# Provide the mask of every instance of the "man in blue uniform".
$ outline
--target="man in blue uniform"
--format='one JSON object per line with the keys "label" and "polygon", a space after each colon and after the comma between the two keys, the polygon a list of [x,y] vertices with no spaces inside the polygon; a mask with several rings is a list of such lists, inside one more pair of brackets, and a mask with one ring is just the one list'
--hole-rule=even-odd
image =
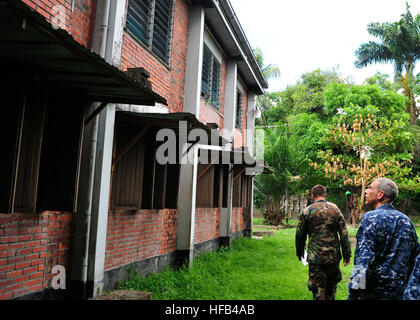
{"label": "man in blue uniform", "polygon": [[412,272],[419,245],[417,235],[412,221],[405,215],[394,208],[392,204],[398,193],[398,187],[392,180],[385,178],[377,178],[367,187],[365,194],[367,204],[375,209],[364,214],[357,233],[357,241],[354,258],[354,266],[349,285],[349,300],[368,299],[402,299],[407,284],[408,278]]}
{"label": "man in blue uniform", "polygon": [[419,251],[415,264],[414,269],[411,275],[407,286],[404,293],[404,300],[420,300],[420,253]]}

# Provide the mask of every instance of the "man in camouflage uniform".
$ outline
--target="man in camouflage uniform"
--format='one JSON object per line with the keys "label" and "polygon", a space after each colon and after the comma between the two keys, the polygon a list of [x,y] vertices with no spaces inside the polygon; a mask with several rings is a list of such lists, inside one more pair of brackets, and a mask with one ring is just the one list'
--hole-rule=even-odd
{"label": "man in camouflage uniform", "polygon": [[404,300],[420,300],[420,252],[417,256],[417,257],[413,271],[410,277],[406,288],[403,296]]}
{"label": "man in camouflage uniform", "polygon": [[313,187],[311,192],[314,203],[307,207],[300,216],[295,238],[296,252],[300,261],[304,255],[305,245],[307,236],[309,236],[308,251],[309,272],[308,289],[312,291],[314,300],[334,300],[338,282],[342,279],[341,271],[339,265],[342,256],[340,250],[340,245],[345,265],[350,264],[351,250],[345,219],[338,207],[334,204],[326,201],[326,190],[324,186],[317,185]]}
{"label": "man in camouflage uniform", "polygon": [[366,204],[374,208],[363,216],[357,234],[357,242],[355,252],[353,273],[350,278],[348,300],[372,299],[402,299],[409,275],[411,274],[419,245],[417,235],[413,224],[408,217],[394,208],[392,204],[398,193],[398,187],[392,180],[384,178],[377,178],[366,188]]}

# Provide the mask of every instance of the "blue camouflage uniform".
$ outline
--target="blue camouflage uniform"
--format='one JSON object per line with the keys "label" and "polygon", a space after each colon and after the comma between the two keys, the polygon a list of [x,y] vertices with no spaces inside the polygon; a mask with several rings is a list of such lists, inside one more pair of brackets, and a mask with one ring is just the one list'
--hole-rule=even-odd
{"label": "blue camouflage uniform", "polygon": [[404,300],[420,300],[420,252],[417,257],[413,271],[411,275],[403,296]]}
{"label": "blue camouflage uniform", "polygon": [[363,217],[357,233],[357,242],[354,257],[354,263],[353,272],[350,278],[348,300],[368,299],[393,299],[398,300],[403,298],[403,294],[407,284],[408,278],[412,271],[419,247],[416,231],[412,222],[407,216],[397,210],[390,204],[385,204],[380,206],[375,210],[367,212]]}

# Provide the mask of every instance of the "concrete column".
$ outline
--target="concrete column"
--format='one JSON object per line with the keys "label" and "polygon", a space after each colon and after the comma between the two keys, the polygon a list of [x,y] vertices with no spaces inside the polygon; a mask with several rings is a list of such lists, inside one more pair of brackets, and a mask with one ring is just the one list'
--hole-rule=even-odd
{"label": "concrete column", "polygon": [[194,243],[195,212],[196,204],[196,186],[197,174],[198,152],[197,145],[191,148],[189,152],[191,156],[187,163],[187,156],[186,152],[188,144],[186,142],[187,128],[180,127],[180,139],[185,136],[185,141],[181,141],[183,159],[181,159],[179,185],[177,207],[178,211],[177,226],[177,258],[175,265],[179,267],[186,263],[188,266],[192,266]]}
{"label": "concrete column", "polygon": [[233,165],[229,165],[229,170],[230,172],[228,176],[227,190],[224,190],[224,192],[227,192],[227,207],[221,209],[220,231],[221,245],[223,246],[230,247],[231,243],[231,235],[232,213],[232,206],[233,184],[233,171],[231,172]]}
{"label": "concrete column", "polygon": [[237,92],[237,61],[228,60],[226,63],[226,74],[225,97],[224,120],[224,131],[223,136],[229,141],[233,142],[234,133],[235,125],[235,115]]}
{"label": "concrete column", "polygon": [[[103,58],[109,63],[119,68],[121,63],[121,54],[122,46],[125,11],[125,1],[98,1],[97,4],[94,31],[92,45],[92,51],[102,55],[103,52]],[[102,25],[101,21],[106,21],[107,25]],[[104,19],[104,14],[108,14],[108,17]],[[102,33],[106,33],[106,37],[102,37]],[[100,49],[104,49],[104,52]]]}
{"label": "concrete column", "polygon": [[107,227],[109,203],[112,155],[115,119],[115,105],[110,104],[99,114],[98,132],[98,136],[94,176],[94,182],[92,200],[91,223],[89,239],[89,261],[87,279],[89,297],[90,296],[96,297],[102,290],[103,284],[105,261]]}
{"label": "concrete column", "polygon": [[185,75],[184,98],[184,112],[189,112],[195,114],[197,119],[199,119],[200,106],[201,84],[202,73],[203,55],[204,31],[204,8],[201,6],[191,6],[189,14],[188,39],[187,46],[186,69]]}
{"label": "concrete column", "polygon": [[254,156],[255,137],[254,133],[255,129],[256,107],[256,95],[253,91],[248,93],[247,102],[248,100],[247,109],[247,127],[246,146],[248,149],[251,156]]}
{"label": "concrete column", "polygon": [[[233,144],[235,125],[235,115],[237,92],[237,62],[229,59],[226,63],[226,74],[225,97],[224,120],[224,124],[223,137],[232,143],[229,149],[233,150]],[[232,207],[233,181],[233,176],[232,165],[229,165],[229,171],[227,187],[227,207],[221,209],[221,224],[220,226],[222,245],[226,246],[230,246],[231,240]]]}
{"label": "concrete column", "polygon": [[[101,289],[104,272],[109,196],[115,115],[115,106],[110,104],[85,128],[81,163],[77,211],[75,225],[72,259],[72,269],[71,276],[73,293],[74,297],[88,298],[97,295],[99,289]],[[125,12],[125,1],[108,1],[97,2],[92,49],[109,63],[117,67],[120,67],[123,33],[123,24]],[[100,103],[94,103],[91,109],[86,111],[86,116],[90,115]]]}
{"label": "concrete column", "polygon": [[[247,119],[247,129],[246,146],[251,156],[255,157],[255,150],[254,152],[255,144],[255,120],[258,113],[256,102],[256,95],[253,91],[248,92]],[[254,208],[253,203],[254,183],[254,179],[251,179],[251,190],[250,201],[251,205],[249,209],[250,211],[250,224],[251,228],[250,233],[252,235],[253,216]]]}

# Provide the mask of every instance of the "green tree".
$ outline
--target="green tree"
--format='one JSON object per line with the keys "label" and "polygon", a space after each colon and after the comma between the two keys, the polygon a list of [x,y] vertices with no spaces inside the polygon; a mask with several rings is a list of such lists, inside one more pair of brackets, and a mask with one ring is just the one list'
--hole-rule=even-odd
{"label": "green tree", "polygon": [[[409,121],[409,115],[404,112],[406,105],[406,98],[391,89],[382,88],[377,85],[372,84],[364,85],[352,85],[340,83],[333,83],[324,91],[324,113],[330,116],[334,116],[340,112],[344,112],[344,108],[350,106],[360,106],[362,109],[370,105],[379,106],[378,109],[380,116],[390,119],[396,118],[401,119],[404,121]],[[349,109],[348,112],[351,112],[359,109]]]}
{"label": "green tree", "polygon": [[311,164],[315,169],[323,171],[328,178],[335,180],[341,180],[343,184],[357,187],[360,198],[358,210],[361,215],[364,201],[364,194],[366,186],[373,178],[386,176],[392,178],[403,188],[412,188],[413,182],[419,180],[415,177],[410,179],[413,142],[413,136],[409,129],[407,122],[397,118],[390,121],[381,115],[380,108],[370,105],[363,108],[354,105],[345,107],[341,117],[336,117],[329,131],[322,138],[323,149],[318,152],[320,162]]}
{"label": "green tree", "polygon": [[382,90],[392,90],[396,91],[400,88],[399,87],[398,85],[389,81],[389,76],[388,74],[384,74],[378,71],[376,74],[372,76],[365,79],[364,84],[372,85],[376,85],[377,86]]}
{"label": "green tree", "polygon": [[356,53],[357,60],[354,66],[361,68],[373,63],[384,63],[393,62],[395,71],[397,77],[405,70],[405,75],[400,78],[402,88],[404,88],[404,93],[409,99],[407,105],[407,111],[411,116],[411,122],[414,123],[418,116],[418,111],[414,97],[414,93],[410,85],[414,80],[413,73],[416,61],[420,59],[420,13],[414,19],[410,12],[408,2],[406,5],[406,11],[398,22],[370,23],[367,28],[368,33],[374,36],[380,40],[379,42],[371,41],[361,44]]}
{"label": "green tree", "polygon": [[311,114],[303,113],[290,116],[287,124],[278,123],[266,129],[265,140],[265,153],[264,157],[266,164],[272,172],[272,174],[256,176],[256,187],[257,199],[261,200],[261,193],[265,196],[267,213],[266,220],[271,220],[274,224],[279,222],[284,215],[285,209],[280,204],[283,198],[287,198],[290,195],[302,195],[315,184],[319,183],[323,183],[327,180],[322,175],[309,166],[312,160],[316,158],[317,152],[325,125],[317,114]]}
{"label": "green tree", "polygon": [[327,118],[324,113],[324,92],[329,85],[335,83],[345,83],[336,69],[326,70],[317,69],[310,72],[302,74],[300,78],[295,85],[288,86],[285,90],[271,94],[271,100],[277,104],[265,112],[268,123],[275,123],[279,121],[286,121],[286,118],[291,115],[301,113],[316,113],[325,119]]}

